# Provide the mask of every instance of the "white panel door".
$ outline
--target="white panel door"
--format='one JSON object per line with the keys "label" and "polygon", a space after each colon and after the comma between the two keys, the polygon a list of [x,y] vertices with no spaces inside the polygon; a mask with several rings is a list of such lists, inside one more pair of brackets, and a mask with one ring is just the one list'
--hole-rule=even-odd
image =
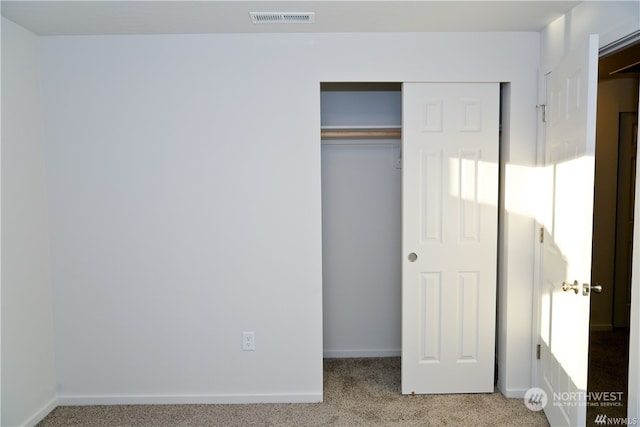
{"label": "white panel door", "polygon": [[539,343],[540,347],[539,385],[546,392],[548,401],[544,410],[552,426],[570,426],[585,425],[588,351],[593,201],[598,43],[598,36],[592,36],[584,46],[571,52],[546,78],[547,95],[544,179],[546,186],[542,202],[544,210],[541,215],[544,237],[541,242],[540,327]]}
{"label": "white panel door", "polygon": [[494,388],[494,362],[497,242],[499,87],[498,83],[405,83],[403,87],[403,132],[402,295],[402,392],[406,394],[492,392]]}

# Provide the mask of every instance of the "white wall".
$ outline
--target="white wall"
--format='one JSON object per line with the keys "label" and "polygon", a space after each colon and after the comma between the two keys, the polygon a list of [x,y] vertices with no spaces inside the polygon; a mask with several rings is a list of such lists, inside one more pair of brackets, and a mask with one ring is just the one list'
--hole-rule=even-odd
{"label": "white wall", "polygon": [[399,142],[388,145],[324,145],[322,149],[323,245],[323,338],[325,357],[379,357],[400,355],[401,315],[400,231],[401,227],[401,170],[394,167],[399,154]]}
{"label": "white wall", "polygon": [[541,33],[541,62],[546,72],[577,44],[584,43],[585,37],[590,34],[599,34],[600,47],[605,47],[639,30],[640,12],[640,2],[634,1],[614,0],[612,1],[585,1],[572,9],[562,17],[545,27]]}
{"label": "white wall", "polygon": [[44,154],[42,135],[41,101],[38,51],[39,39],[31,33],[3,18],[2,23],[2,152],[1,171],[2,217],[2,245],[1,366],[2,426],[34,425],[56,405],[54,357],[54,339],[50,269]]}
{"label": "white wall", "polygon": [[[61,403],[213,401],[310,401],[322,399],[321,170],[319,81],[510,81],[511,126],[504,161],[514,165],[533,165],[535,158],[535,113],[539,41],[538,33],[464,33],[390,34],[218,35],[49,37],[42,39],[45,130],[48,159],[58,383]],[[511,249],[502,266],[501,287],[508,290],[500,304],[502,323],[500,389],[508,395],[522,394],[530,385],[533,222],[523,213],[506,212],[503,246]],[[240,339],[242,330],[256,331],[256,352],[241,352]],[[505,194],[505,204],[518,196],[516,188]]]}

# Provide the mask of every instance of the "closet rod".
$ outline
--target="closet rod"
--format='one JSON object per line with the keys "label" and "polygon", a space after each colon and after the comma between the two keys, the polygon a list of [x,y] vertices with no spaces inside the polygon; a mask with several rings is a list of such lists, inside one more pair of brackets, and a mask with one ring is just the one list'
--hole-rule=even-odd
{"label": "closet rod", "polygon": [[388,139],[401,139],[401,128],[325,128],[321,130],[321,139],[373,139],[377,138]]}

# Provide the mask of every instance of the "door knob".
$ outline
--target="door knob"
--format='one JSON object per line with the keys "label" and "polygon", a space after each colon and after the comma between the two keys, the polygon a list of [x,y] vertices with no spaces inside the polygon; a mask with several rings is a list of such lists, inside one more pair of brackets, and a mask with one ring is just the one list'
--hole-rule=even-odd
{"label": "door knob", "polygon": [[414,262],[418,259],[417,254],[412,252],[408,255],[408,259],[410,262]]}
{"label": "door knob", "polygon": [[573,290],[575,293],[576,295],[579,291],[579,284],[577,280],[575,280],[573,284],[572,284],[568,282],[563,282],[562,287],[562,289],[565,293],[566,292]]}
{"label": "door knob", "polygon": [[586,282],[583,286],[583,296],[588,296],[590,292],[593,293],[602,293],[602,285],[599,283],[593,284],[595,285],[590,285]]}

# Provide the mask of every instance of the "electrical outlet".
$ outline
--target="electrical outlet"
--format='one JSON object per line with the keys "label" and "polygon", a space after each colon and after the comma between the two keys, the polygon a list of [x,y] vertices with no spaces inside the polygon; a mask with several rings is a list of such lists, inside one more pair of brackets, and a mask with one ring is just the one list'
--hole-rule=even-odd
{"label": "electrical outlet", "polygon": [[251,331],[246,331],[242,333],[242,350],[245,351],[254,351],[255,349],[255,332]]}

